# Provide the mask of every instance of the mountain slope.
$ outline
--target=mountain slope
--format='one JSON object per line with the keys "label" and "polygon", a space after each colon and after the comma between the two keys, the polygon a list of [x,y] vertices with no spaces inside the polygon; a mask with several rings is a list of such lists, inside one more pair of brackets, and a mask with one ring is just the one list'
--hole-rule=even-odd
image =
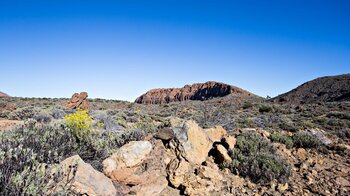
{"label": "mountain slope", "polygon": [[249,97],[256,97],[256,95],[237,87],[222,83],[210,81],[205,83],[197,83],[190,85],[186,85],[181,88],[171,88],[153,89],[147,92],[139,97],[135,100],[136,103],[149,104],[160,104],[173,102],[177,102],[189,100],[206,100],[218,97],[223,97],[232,94],[244,96]]}
{"label": "mountain slope", "polygon": [[321,102],[344,101],[350,101],[350,74],[346,74],[342,75],[321,77],[311,81],[305,83],[289,92],[285,93],[272,99],[276,102],[281,102],[304,103]]}

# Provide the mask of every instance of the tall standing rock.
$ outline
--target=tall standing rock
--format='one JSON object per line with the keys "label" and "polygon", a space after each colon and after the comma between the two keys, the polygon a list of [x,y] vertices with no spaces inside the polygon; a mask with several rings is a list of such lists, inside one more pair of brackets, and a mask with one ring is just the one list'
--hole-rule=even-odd
{"label": "tall standing rock", "polygon": [[69,101],[65,106],[71,109],[76,109],[89,110],[90,108],[90,106],[88,100],[87,101],[88,93],[86,92],[83,92],[79,93],[74,93]]}

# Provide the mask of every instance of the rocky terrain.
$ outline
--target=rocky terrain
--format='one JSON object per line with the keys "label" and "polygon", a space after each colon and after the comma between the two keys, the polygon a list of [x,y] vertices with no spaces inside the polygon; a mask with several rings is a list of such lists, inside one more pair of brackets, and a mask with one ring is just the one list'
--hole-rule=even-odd
{"label": "rocky terrain", "polygon": [[161,104],[173,102],[177,102],[189,100],[206,100],[211,99],[217,97],[223,97],[229,95],[236,95],[240,97],[240,99],[244,99],[246,97],[252,96],[257,97],[253,94],[237,87],[217,82],[207,82],[205,83],[198,83],[190,85],[186,85],[181,88],[174,88],[154,89],[147,92],[139,97],[135,101],[136,103],[151,104]]}
{"label": "rocky terrain", "polygon": [[[76,93],[69,99],[31,98],[4,97],[0,99],[0,195],[167,195],[333,195],[350,195],[350,102],[345,99],[321,99],[316,102],[283,102],[266,100],[242,90],[240,94],[235,93],[236,89],[225,95],[229,87],[225,85],[209,93],[208,86],[222,83],[211,83],[197,88],[199,100],[193,100],[188,97],[168,103],[161,93],[147,98],[148,102],[133,103],[113,100],[89,99],[87,93]],[[337,95],[343,93],[333,89],[328,91]],[[185,90],[192,96],[197,93]],[[224,95],[213,98],[219,94]]]}
{"label": "rocky terrain", "polygon": [[278,102],[285,102],[306,103],[323,102],[346,101],[350,101],[350,74],[346,74],[342,75],[322,77],[305,83],[295,89],[291,91],[276,97],[274,100]]}

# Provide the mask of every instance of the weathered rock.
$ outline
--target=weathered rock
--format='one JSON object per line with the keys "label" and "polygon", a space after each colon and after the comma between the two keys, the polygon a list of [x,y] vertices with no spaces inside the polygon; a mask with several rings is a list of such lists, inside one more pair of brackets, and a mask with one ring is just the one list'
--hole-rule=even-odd
{"label": "weathered rock", "polygon": [[289,186],[288,187],[288,183],[284,183],[286,184],[279,184],[278,187],[278,191],[282,193],[286,191],[287,190]]}
{"label": "weathered rock", "polygon": [[225,136],[222,141],[222,143],[226,148],[230,150],[231,149],[233,149],[236,144],[236,138],[233,136]]}
{"label": "weathered rock", "polygon": [[176,159],[175,159],[171,162],[170,162],[167,168],[168,178],[170,183],[176,188],[177,188],[182,184],[184,183],[186,179],[188,179],[193,170],[193,168],[187,161],[183,159],[180,160]]}
{"label": "weathered rock", "polygon": [[335,181],[337,185],[339,185],[343,187],[350,187],[350,181],[346,179],[343,177],[337,177]]}
{"label": "weathered rock", "polygon": [[306,152],[304,148],[300,148],[296,150],[295,154],[298,158],[302,160],[306,160],[307,156],[306,157]]}
{"label": "weathered rock", "polygon": [[191,163],[200,165],[201,163],[205,161],[205,160],[208,155],[208,153],[212,147],[212,143],[209,138],[206,132],[193,121],[191,120],[185,122],[182,128],[175,128],[174,131],[178,153],[188,161]]}
{"label": "weathered rock", "polygon": [[174,138],[174,134],[171,128],[163,128],[159,130],[158,129],[157,135],[156,133],[155,138],[160,139],[166,141],[168,141]]}
{"label": "weathered rock", "polygon": [[324,130],[318,129],[306,129],[305,132],[309,133],[317,138],[325,145],[329,145],[333,143],[332,140],[331,140],[326,136],[326,132]]}
{"label": "weathered rock", "polygon": [[130,192],[132,192],[140,196],[149,196],[158,195],[167,187],[168,183],[167,179],[162,175],[158,173],[153,174],[153,173],[148,174],[150,175],[145,176],[144,180],[140,185],[132,187]]}
{"label": "weathered rock", "polygon": [[[171,157],[163,145],[162,141],[152,139],[148,141],[131,142],[120,148],[118,152],[114,154],[103,162],[105,167],[104,172],[108,174],[117,187],[119,187],[118,194],[123,195],[158,195],[167,187],[168,183],[166,176],[166,166],[168,159],[174,159],[175,156]],[[134,161],[128,162],[124,160],[129,157],[135,160]],[[152,149],[152,143],[154,147]],[[112,161],[112,164],[108,163]]]}
{"label": "weathered rock", "polygon": [[208,134],[209,138],[212,142],[220,142],[223,137],[227,134],[226,130],[221,126],[217,126],[213,128],[204,129],[207,134]]}
{"label": "weathered rock", "polygon": [[147,155],[151,152],[152,148],[152,144],[148,141],[133,141],[123,146],[115,153],[110,157],[103,161],[103,170],[106,175],[109,176],[112,171],[116,169],[120,169],[124,168],[131,167],[138,165],[141,161],[145,159]]}
{"label": "weathered rock", "polygon": [[89,110],[90,108],[90,106],[88,100],[87,101],[88,93],[86,92],[83,92],[79,93],[74,93],[69,101],[65,106],[71,109],[76,109]]}
{"label": "weathered rock", "polygon": [[230,156],[229,157],[227,149],[224,146],[219,144],[220,145],[216,145],[217,158],[216,156],[216,158],[220,160],[216,160],[221,163],[226,162],[232,162],[232,160]]}
{"label": "weathered rock", "polygon": [[217,97],[222,97],[231,94],[243,95],[248,96],[256,96],[251,93],[237,87],[221,83],[215,82],[207,82],[205,83],[200,83],[189,85],[187,85],[182,88],[153,89],[147,92],[139,97],[135,100],[136,103],[151,104],[162,104],[166,103],[182,101],[191,100],[205,100]]}
{"label": "weathered rock", "polygon": [[[72,191],[78,194],[95,195],[108,195],[112,196],[116,195],[116,191],[111,180],[101,173],[94,169],[91,165],[86,163],[77,155],[66,159],[61,163],[59,168],[63,170],[68,177],[63,180],[60,184],[64,184],[68,183],[70,186]],[[72,169],[76,170],[74,176]]]}

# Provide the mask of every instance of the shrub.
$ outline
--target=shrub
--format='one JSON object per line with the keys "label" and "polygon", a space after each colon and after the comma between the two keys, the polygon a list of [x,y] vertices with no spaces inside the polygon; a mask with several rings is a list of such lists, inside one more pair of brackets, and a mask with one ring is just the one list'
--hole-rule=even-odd
{"label": "shrub", "polygon": [[275,133],[271,134],[270,138],[272,142],[277,142],[287,145],[285,146],[289,149],[293,147],[293,139],[290,137],[286,135],[283,135],[279,133]]}
{"label": "shrub", "polygon": [[259,112],[263,113],[272,111],[273,108],[270,106],[265,105],[261,105],[259,108]]}
{"label": "shrub", "polygon": [[316,148],[320,146],[321,145],[321,141],[316,137],[308,133],[304,132],[299,132],[295,134],[294,134],[292,138],[293,140],[294,146],[300,148],[300,147],[305,148]]}
{"label": "shrub", "polygon": [[9,118],[12,120],[26,120],[30,118],[34,118],[33,117],[36,113],[37,112],[36,108],[32,107],[27,107],[23,108],[19,108],[13,111],[9,114]]}
{"label": "shrub", "polygon": [[[50,162],[55,159],[54,156],[58,154],[55,148],[46,148],[46,146],[50,146],[50,140],[56,138],[52,136],[48,137],[40,134],[40,132],[33,132],[23,129],[12,132],[8,131],[4,134],[0,134],[0,195],[47,195],[47,191],[53,188],[52,186],[56,183],[61,181],[63,177],[62,173],[57,170],[54,174],[49,168],[43,171],[41,163]],[[68,194],[67,190],[62,190],[63,195]],[[62,146],[62,143],[68,141],[60,141],[58,145]],[[49,181],[54,182],[48,185]],[[48,139],[43,140],[44,137]]]}
{"label": "shrub", "polygon": [[250,102],[245,102],[243,106],[241,107],[244,109],[248,109],[252,107],[254,105]]}
{"label": "shrub", "polygon": [[286,161],[282,159],[276,154],[276,150],[270,142],[258,134],[254,132],[244,132],[237,136],[237,143],[234,149],[229,153],[234,162],[227,164],[222,165],[225,167],[228,167],[233,173],[237,172],[244,177],[248,176],[253,182],[260,183],[267,183],[275,179],[280,182],[283,183],[287,181],[290,174],[290,170],[289,166]]}
{"label": "shrub", "polygon": [[44,111],[39,111],[41,112],[36,113],[33,118],[38,122],[43,123],[50,123],[52,119],[52,116],[48,114],[48,113]]}
{"label": "shrub", "polygon": [[92,118],[88,115],[87,111],[83,110],[77,110],[75,113],[71,114],[68,115],[64,117],[67,123],[67,125],[73,136],[74,135],[78,140],[82,140],[89,139],[90,136],[92,132],[91,126],[92,122]]}

